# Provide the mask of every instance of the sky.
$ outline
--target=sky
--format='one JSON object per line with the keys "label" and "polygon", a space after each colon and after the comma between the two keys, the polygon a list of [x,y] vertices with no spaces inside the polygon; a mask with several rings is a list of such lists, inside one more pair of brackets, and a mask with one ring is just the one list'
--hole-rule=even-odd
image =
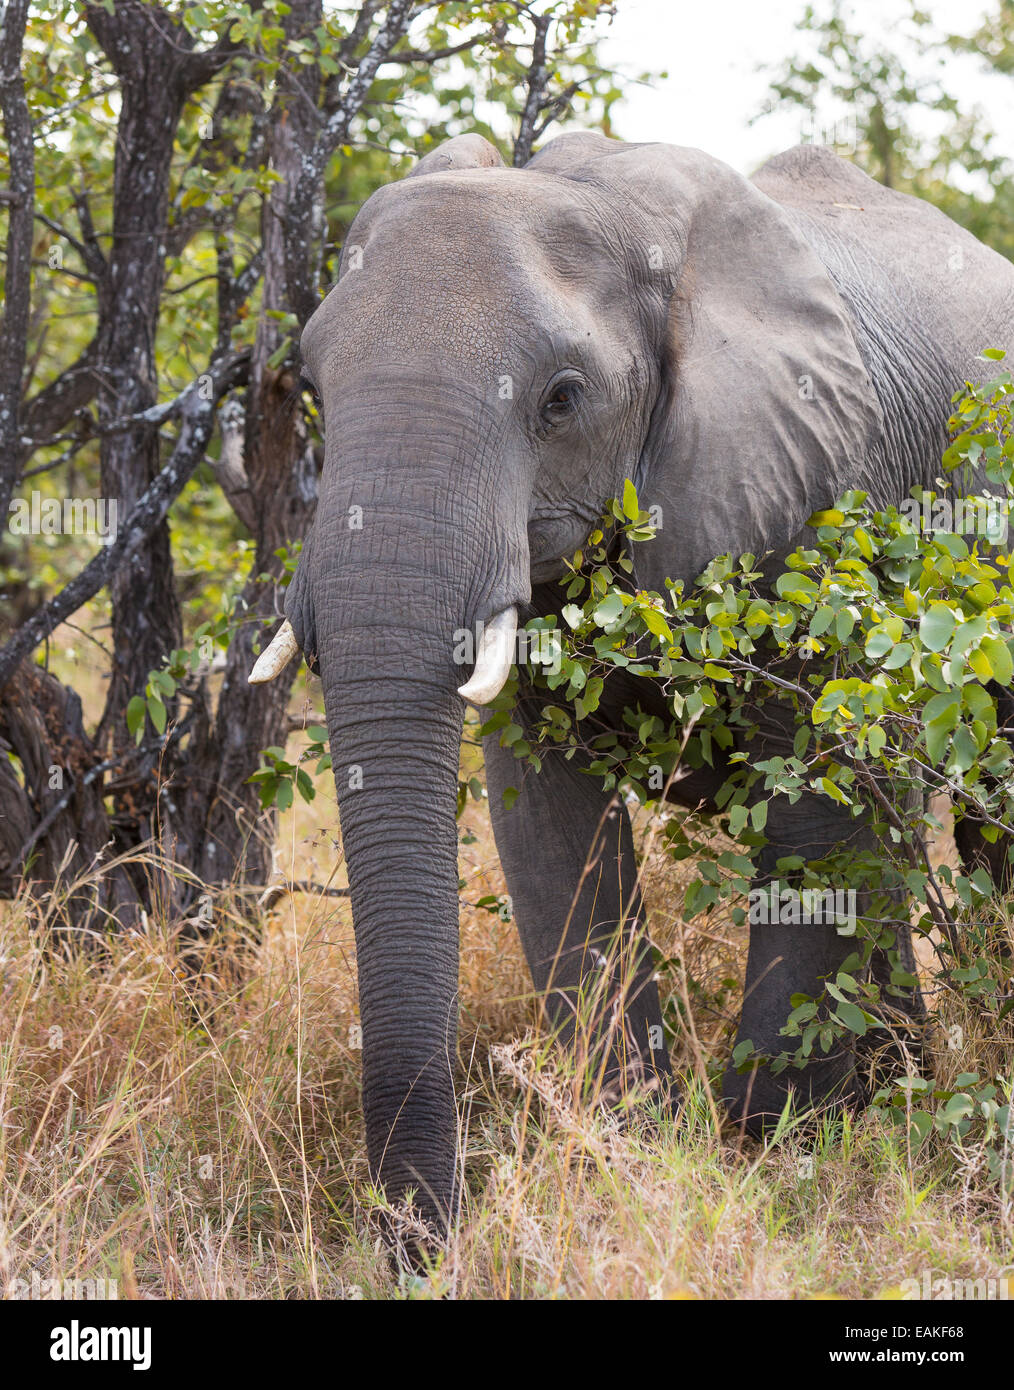
{"label": "sky", "polygon": [[[702,148],[748,174],[771,155],[801,141],[801,115],[790,111],[775,113],[751,127],[748,120],[764,106],[768,82],[758,65],[779,65],[791,54],[804,53],[811,38],[794,28],[806,5],[803,0],[618,0],[618,13],[609,25],[602,24],[601,58],[606,67],[631,76],[649,68],[666,70],[668,75],[648,86],[634,86],[614,113],[616,134],[628,140],[657,140]],[[961,103],[981,104],[999,135],[1008,132],[1014,155],[1014,81],[983,76],[981,64],[971,58],[950,58],[945,75],[948,86]],[[868,35],[885,34],[897,46],[905,44],[907,0],[856,0],[852,8],[856,28]],[[978,0],[923,0],[936,26],[970,33],[987,6]],[[912,70],[929,74],[935,67],[912,51]],[[828,123],[844,112],[827,112]]]}

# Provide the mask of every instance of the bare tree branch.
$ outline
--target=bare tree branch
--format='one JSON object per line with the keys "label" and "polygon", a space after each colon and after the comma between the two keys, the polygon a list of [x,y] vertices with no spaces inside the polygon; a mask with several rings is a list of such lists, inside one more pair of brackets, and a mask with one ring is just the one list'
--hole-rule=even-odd
{"label": "bare tree branch", "polygon": [[9,680],[20,661],[62,622],[98,592],[126,560],[137,551],[166,516],[171,505],[203,457],[215,425],[217,400],[240,380],[248,359],[248,351],[219,358],[173,402],[157,409],[182,416],[181,431],[170,460],[150,484],[113,540],[60,593],[31,617],[0,650],[0,690]]}
{"label": "bare tree branch", "polygon": [[551,19],[551,13],[531,16],[535,31],[532,46],[532,56],[528,71],[526,97],[514,146],[513,167],[523,167],[531,157],[533,144],[536,137],[536,122],[546,103],[546,95],[549,79],[549,70],[547,58],[547,40]]}
{"label": "bare tree branch", "polygon": [[98,359],[96,340],[92,339],[76,362],[40,391],[25,404],[22,414],[22,433],[18,443],[21,453],[19,463],[23,465],[27,457],[36,449],[51,442],[77,413],[85,407],[94,396],[97,385],[95,371]]}
{"label": "bare tree branch", "polygon": [[87,1],[83,6],[88,24],[117,75],[126,82],[135,76],[139,60],[155,58],[164,76],[185,96],[206,84],[230,59],[238,50],[238,46],[225,35],[209,49],[196,49],[194,38],[164,6],[145,3],[141,0],[117,0],[108,7]]}
{"label": "bare tree branch", "polygon": [[431,50],[400,49],[390,55],[381,65],[412,63],[421,63],[430,64],[472,49],[488,41],[491,31],[485,31],[454,45]]}
{"label": "bare tree branch", "polygon": [[[362,109],[379,68],[387,61],[398,42],[403,39],[415,18],[430,8],[429,4],[416,5],[415,0],[390,0],[386,7],[386,16],[361,60],[344,85],[329,84],[326,98],[325,119],[304,159],[301,176],[289,206],[289,218],[285,231],[288,290],[292,309],[301,321],[305,321],[316,306],[317,298],[312,280],[310,246],[313,224],[313,212],[329,158],[338,146],[347,142],[352,122]],[[371,20],[379,7],[368,0],[361,11],[354,29],[365,37]]]}
{"label": "bare tree branch", "polygon": [[0,330],[0,516],[6,517],[20,464],[18,443],[20,402],[26,360],[30,313],[31,260],[34,220],[34,152],[32,124],[21,72],[21,61],[29,0],[9,0],[3,14],[3,28],[0,34],[0,98],[10,174],[7,190],[8,218],[4,288],[5,304]]}

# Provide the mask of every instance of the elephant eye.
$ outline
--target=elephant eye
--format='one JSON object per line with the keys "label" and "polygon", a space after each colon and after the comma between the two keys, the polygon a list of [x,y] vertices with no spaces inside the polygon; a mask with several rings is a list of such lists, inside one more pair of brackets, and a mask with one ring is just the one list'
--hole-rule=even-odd
{"label": "elephant eye", "polygon": [[544,396],[540,409],[540,415],[546,424],[556,424],[572,415],[576,410],[583,394],[583,387],[581,381],[573,376],[553,381]]}

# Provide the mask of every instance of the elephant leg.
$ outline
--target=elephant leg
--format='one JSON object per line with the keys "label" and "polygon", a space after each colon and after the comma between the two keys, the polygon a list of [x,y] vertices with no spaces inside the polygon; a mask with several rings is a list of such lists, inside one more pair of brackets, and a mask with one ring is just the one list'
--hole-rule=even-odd
{"label": "elephant leg", "polygon": [[[911,901],[909,892],[902,886],[887,891],[894,939],[887,947],[874,947],[869,964],[869,979],[879,987],[881,1007],[879,1012],[886,1029],[869,1030],[859,1041],[857,1048],[859,1062],[871,1093],[901,1074],[921,1071],[927,1010],[919,983],[909,986],[892,983],[892,975],[896,966],[917,981],[919,969],[910,919]],[[912,793],[903,810],[910,816],[922,811],[925,804],[921,794]]]}
{"label": "elephant leg", "polygon": [[[573,1050],[589,1086],[614,1102],[635,1091],[660,1090],[667,1105],[673,1101],[671,1068],[665,1044],[651,949],[646,936],[630,822],[625,806],[573,761],[549,754],[537,775],[500,747],[496,735],[485,740],[487,782],[494,833],[526,958],[548,1022],[558,1039]],[[509,810],[503,803],[504,789],[518,786],[519,794]]]}
{"label": "elephant leg", "polygon": [[[928,1015],[919,983],[911,987],[893,985],[891,978],[894,967],[888,951],[878,947],[872,952],[868,976],[880,988],[881,1014],[889,1031],[871,1030],[857,1044],[858,1060],[871,1092],[903,1073],[922,1071],[925,1027]],[[894,926],[894,946],[899,967],[909,975],[918,978],[918,966],[911,927],[908,921],[909,897],[903,890],[892,892]]]}
{"label": "elephant leg", "polygon": [[[788,924],[758,921],[751,924],[742,1013],[736,1043],[751,1042],[753,1051],[769,1058],[794,1047],[793,1041],[779,1035],[792,1010],[791,996],[800,993],[816,997],[823,993],[825,980],[834,977],[847,957],[857,949],[854,937],[840,933],[833,923]],[[863,1093],[852,1047],[836,1046],[826,1055],[815,1049],[815,1056],[803,1070],[790,1066],[776,1075],[762,1063],[739,1075],[730,1062],[724,1078],[723,1096],[731,1117],[755,1138],[774,1125],[791,1095],[800,1108],[833,1103],[848,1104],[860,1101]],[[863,848],[869,835],[841,808],[814,794],[804,794],[794,806],[781,797],[771,801],[766,831],[769,843],[759,852],[754,887],[759,888],[779,877],[775,861],[794,854],[813,861],[848,843]]]}
{"label": "elephant leg", "polygon": [[[964,871],[968,874],[981,867],[986,869],[999,895],[1009,899],[1014,893],[1014,870],[1007,853],[1011,847],[1011,837],[1002,833],[994,843],[989,842],[981,835],[982,819],[972,814],[955,818],[954,837]],[[997,703],[997,722],[999,731],[1014,729],[1014,694],[994,683],[988,687]],[[986,778],[987,785],[995,785],[993,779]]]}

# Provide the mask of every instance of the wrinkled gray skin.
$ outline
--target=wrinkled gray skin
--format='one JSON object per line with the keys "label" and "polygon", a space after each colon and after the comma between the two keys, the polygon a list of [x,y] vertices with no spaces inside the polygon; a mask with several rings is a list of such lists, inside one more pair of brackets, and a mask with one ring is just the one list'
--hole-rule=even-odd
{"label": "wrinkled gray skin", "polygon": [[[799,541],[806,517],[853,485],[886,503],[937,474],[951,395],[965,377],[982,379],[981,348],[1014,343],[1014,268],[927,204],[883,188],[826,150],[803,146],[773,159],[750,181],[698,150],[574,135],[554,139],[522,170],[508,169],[480,136],[458,137],[424,158],[409,177],[371,196],[348,234],[339,281],[305,328],[301,354],[323,403],[327,449],[318,510],[286,607],[303,650],[322,674],[355,924],[363,1037],[363,1087],[370,1165],[394,1196],[412,1186],[426,1215],[446,1220],[455,1186],[457,1126],[453,1086],[458,958],[456,786],[464,703],[455,691],[469,673],[453,663],[453,634],[516,604],[558,613],[560,592],[551,582],[628,475],[636,481],[643,505],[663,508],[658,539],[635,548],[636,584],[661,590],[666,576],[690,581],[716,553],[783,552]],[[598,1026],[607,1081],[616,1093],[634,1076],[669,1087],[669,1058],[650,1038],[660,1008],[639,928],[633,844],[627,816],[575,764],[548,757],[506,811],[502,789],[519,781],[519,764],[491,738],[484,747],[494,830],[526,955],[551,1019],[566,1034],[575,990],[623,925],[626,962],[637,978],[620,1025],[607,1007]],[[753,929],[740,1037],[775,1052],[793,991],[815,993],[852,947],[833,928],[764,926]],[[786,1075],[726,1076],[727,1104],[751,1132],[782,1105],[790,1083],[805,1102],[859,1096],[853,1055],[842,1053]],[[858,831],[825,797],[771,807],[761,881],[782,854],[818,855]],[[723,773],[676,784],[687,804],[706,803]],[[605,716],[618,722],[624,691],[612,691]],[[773,718],[770,749],[785,742]]]}

